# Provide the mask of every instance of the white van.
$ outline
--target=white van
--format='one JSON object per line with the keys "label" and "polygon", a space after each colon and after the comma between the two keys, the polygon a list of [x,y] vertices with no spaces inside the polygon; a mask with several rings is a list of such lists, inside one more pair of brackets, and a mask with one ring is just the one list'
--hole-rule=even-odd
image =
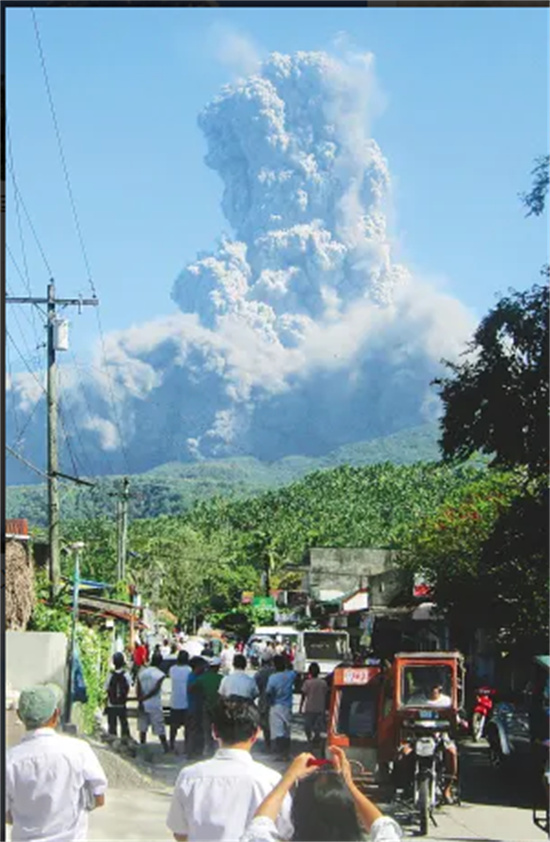
{"label": "white van", "polygon": [[313,661],[318,663],[322,677],[330,675],[339,664],[350,656],[350,645],[348,631],[324,631],[315,629],[299,632],[299,640],[294,662],[294,669],[300,675],[305,675],[309,666]]}

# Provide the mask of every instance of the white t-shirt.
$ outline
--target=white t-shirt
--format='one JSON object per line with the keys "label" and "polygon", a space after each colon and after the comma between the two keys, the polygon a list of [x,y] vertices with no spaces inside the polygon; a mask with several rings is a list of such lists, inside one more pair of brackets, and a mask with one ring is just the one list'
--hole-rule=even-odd
{"label": "white t-shirt", "polygon": [[[138,678],[143,696],[146,695],[153,690],[153,688],[161,678],[166,678],[165,673],[156,667],[151,666],[143,668],[139,673]],[[145,711],[152,711],[162,709],[162,690],[160,689],[155,695],[143,702],[143,707]]]}
{"label": "white t-shirt", "polygon": [[448,695],[441,694],[438,699],[428,699],[426,703],[430,706],[435,707],[450,707],[452,703],[451,699]]}
{"label": "white t-shirt", "polygon": [[94,752],[85,741],[57,733],[54,729],[45,727],[29,732],[18,745],[8,751],[6,757],[6,810],[10,812],[13,819],[12,840],[16,842],[27,840],[50,842],[81,842],[87,838],[88,819],[83,792],[85,785],[93,795],[103,794],[107,788],[106,776]]}
{"label": "white t-shirt", "polygon": [[188,708],[188,702],[187,685],[189,676],[193,670],[187,665],[178,665],[176,664],[169,669],[169,677],[171,681],[171,708],[180,710]]}
{"label": "white t-shirt", "polygon": [[258,694],[258,689],[255,680],[252,676],[248,675],[242,670],[236,670],[232,673],[224,677],[220,685],[219,694],[225,697],[235,695],[250,699],[254,699]]}
{"label": "white t-shirt", "polygon": [[[249,752],[239,749],[222,748],[217,751],[213,758],[183,768],[177,779],[166,824],[174,834],[188,835],[189,842],[238,842],[251,821],[257,808],[282,778],[280,774],[253,759]],[[277,821],[277,829],[283,839],[292,839],[292,825],[290,819],[291,800],[287,795]]]}

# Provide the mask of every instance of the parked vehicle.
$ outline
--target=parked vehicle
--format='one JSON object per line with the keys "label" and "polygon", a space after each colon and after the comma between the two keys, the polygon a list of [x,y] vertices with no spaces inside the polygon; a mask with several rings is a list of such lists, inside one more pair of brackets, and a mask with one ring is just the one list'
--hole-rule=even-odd
{"label": "parked vehicle", "polygon": [[486,728],[486,737],[489,743],[491,763],[494,767],[511,771],[516,770],[520,773],[531,773],[535,763],[535,752],[541,753],[541,747],[548,738],[549,711],[549,682],[550,660],[548,656],[537,656],[533,661],[531,678],[523,691],[510,694],[495,704],[491,718]]}
{"label": "parked vehicle", "polygon": [[477,742],[484,736],[486,725],[494,705],[494,698],[497,692],[494,688],[483,686],[476,689],[476,697],[473,709],[471,725],[471,733],[473,740]]}
{"label": "parked vehicle", "polygon": [[378,762],[377,739],[377,727],[380,693],[382,682],[382,668],[378,660],[370,659],[368,664],[361,666],[344,666],[336,668],[333,676],[328,715],[326,750],[327,757],[331,756],[329,750],[332,746],[339,746],[344,750],[351,763],[356,783],[364,785],[375,782]]}
{"label": "parked vehicle", "polygon": [[335,669],[343,663],[346,659],[351,658],[349,636],[348,632],[341,631],[310,629],[299,632],[298,637],[294,663],[294,668],[300,678],[305,676],[310,663],[315,662],[319,664],[321,677],[331,676]]}

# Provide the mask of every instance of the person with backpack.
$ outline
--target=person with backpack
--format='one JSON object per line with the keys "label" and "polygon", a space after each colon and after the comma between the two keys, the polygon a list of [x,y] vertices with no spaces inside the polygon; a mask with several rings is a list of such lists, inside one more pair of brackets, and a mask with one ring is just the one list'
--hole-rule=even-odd
{"label": "person with backpack", "polygon": [[123,653],[117,651],[112,657],[113,667],[106,680],[105,687],[107,694],[107,705],[106,710],[108,721],[108,730],[110,735],[117,737],[117,722],[120,721],[121,737],[126,738],[130,736],[126,706],[132,678],[127,670]]}

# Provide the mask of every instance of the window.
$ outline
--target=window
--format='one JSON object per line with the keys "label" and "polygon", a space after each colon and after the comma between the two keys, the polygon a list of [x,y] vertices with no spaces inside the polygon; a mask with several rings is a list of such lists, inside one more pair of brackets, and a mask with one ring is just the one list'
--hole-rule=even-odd
{"label": "window", "polygon": [[373,737],[376,733],[378,683],[374,681],[371,685],[343,687],[341,691],[340,704],[337,732],[353,737]]}
{"label": "window", "polygon": [[444,665],[437,666],[425,665],[409,665],[404,667],[402,674],[401,694],[403,705],[408,706],[450,707],[452,703],[452,667]]}

